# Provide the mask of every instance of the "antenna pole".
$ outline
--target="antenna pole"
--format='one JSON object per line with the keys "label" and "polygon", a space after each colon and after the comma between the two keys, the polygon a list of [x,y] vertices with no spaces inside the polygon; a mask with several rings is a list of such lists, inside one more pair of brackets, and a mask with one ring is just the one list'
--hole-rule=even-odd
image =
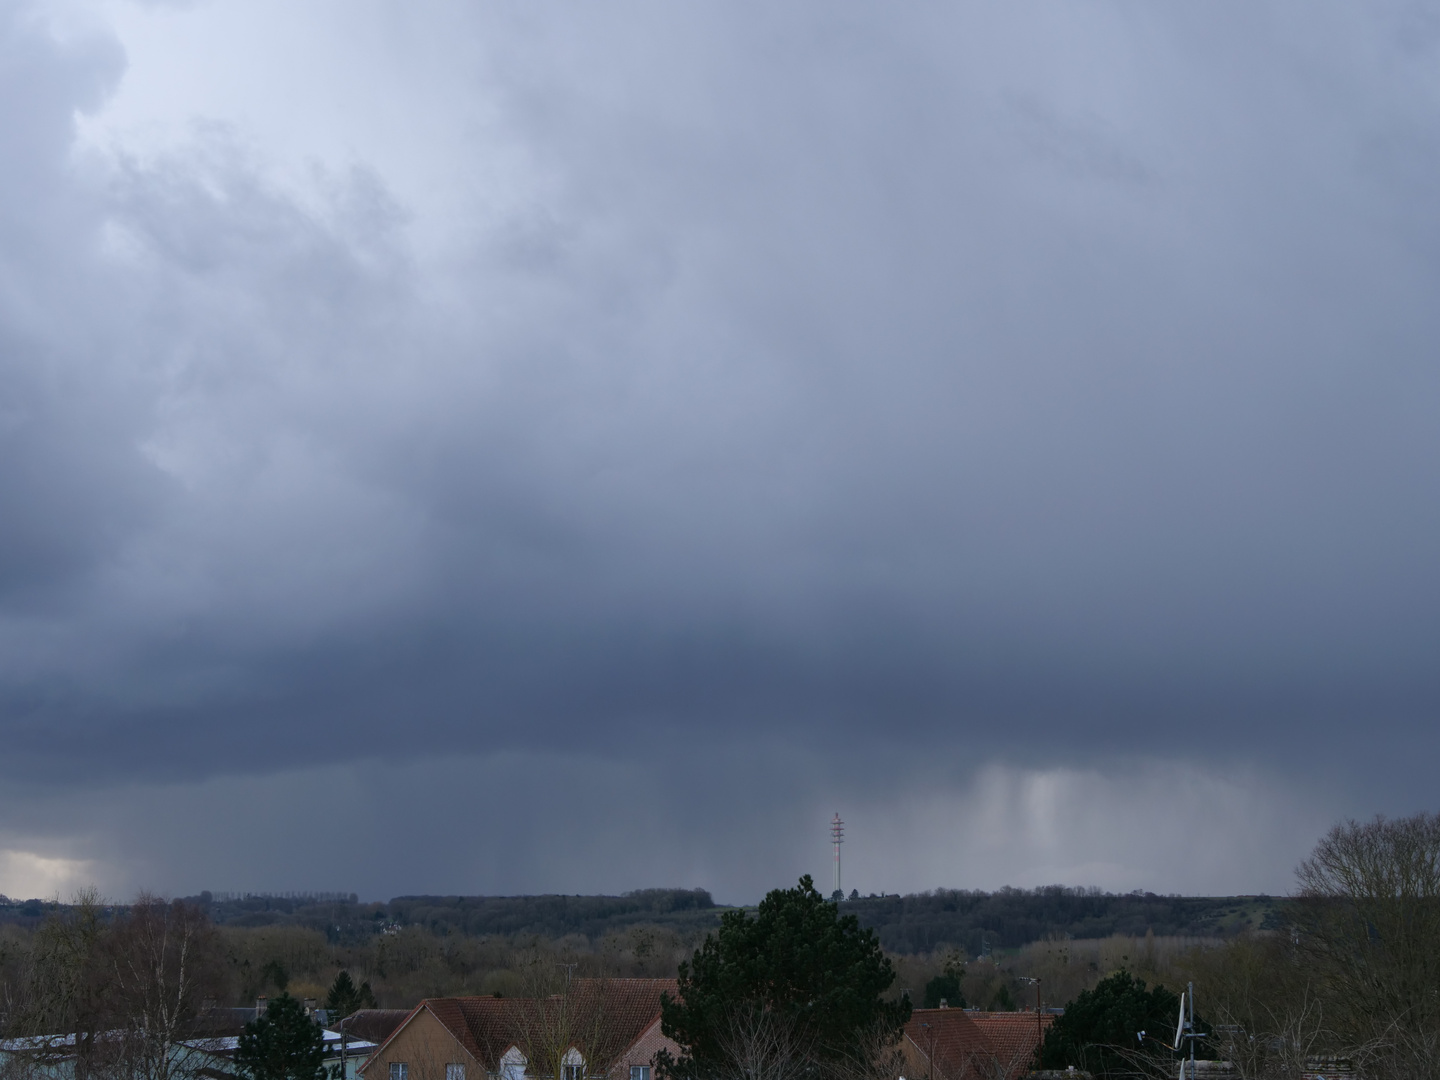
{"label": "antenna pole", "polygon": [[1193,981],[1188,984],[1188,1026],[1190,1037],[1190,1061],[1191,1065],[1190,1072],[1191,1077],[1196,1076],[1195,1053],[1194,993],[1194,986]]}

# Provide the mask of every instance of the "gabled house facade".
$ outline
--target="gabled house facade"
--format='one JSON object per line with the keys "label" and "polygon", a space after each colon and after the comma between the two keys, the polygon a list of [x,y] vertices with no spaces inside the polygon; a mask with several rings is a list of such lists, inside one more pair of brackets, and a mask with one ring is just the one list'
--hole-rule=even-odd
{"label": "gabled house facade", "polygon": [[[677,1054],[679,1047],[660,1032],[660,995],[678,993],[674,979],[616,979],[612,980],[575,980],[570,995],[586,1003],[585,1021],[566,1028],[560,1020],[565,1003],[558,999],[511,999],[488,996],[424,999],[399,1025],[360,1068],[362,1080],[654,1080],[654,1055],[663,1048]],[[560,1062],[561,1077],[550,1076],[552,1069],[530,1063],[542,1057],[538,1045],[558,1040],[566,1045],[551,1045],[548,1060]]]}

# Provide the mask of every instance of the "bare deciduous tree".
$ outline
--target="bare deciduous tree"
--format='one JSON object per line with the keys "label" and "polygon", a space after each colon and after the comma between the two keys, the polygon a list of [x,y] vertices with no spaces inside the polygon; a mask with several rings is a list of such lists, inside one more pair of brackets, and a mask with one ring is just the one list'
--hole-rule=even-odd
{"label": "bare deciduous tree", "polygon": [[1407,818],[1344,822],[1334,827],[1296,871],[1300,888],[1295,911],[1295,962],[1313,971],[1325,1014],[1349,1053],[1393,1080],[1434,1076],[1440,1067],[1440,880],[1440,815],[1423,813]]}
{"label": "bare deciduous tree", "polygon": [[118,1064],[120,1073],[143,1080],[184,1080],[195,1075],[208,1061],[207,1047],[197,1037],[196,1023],[205,1000],[214,996],[221,977],[219,942],[215,930],[202,910],[177,900],[171,903],[143,893],[125,915],[118,919],[107,940],[109,995],[120,1052]]}
{"label": "bare deciduous tree", "polygon": [[539,1080],[582,1080],[587,1075],[603,1075],[624,1049],[610,1009],[609,981],[604,978],[573,977],[574,965],[553,961],[534,953],[520,960],[526,995],[515,1001],[513,1018],[516,1042],[526,1059],[527,1074]]}
{"label": "bare deciduous tree", "polygon": [[31,1038],[24,1055],[11,1055],[12,1064],[22,1060],[38,1069],[73,1056],[75,1080],[86,1080],[103,1070],[106,1048],[100,1040],[110,1017],[102,947],[105,931],[99,894],[94,888],[78,891],[69,910],[54,911],[36,932],[16,985],[8,987],[6,1034]]}
{"label": "bare deciduous tree", "polygon": [[1300,1080],[1311,1073],[1310,1064],[1336,1045],[1335,1035],[1325,1026],[1323,1004],[1308,994],[1296,1003],[1284,1000],[1260,1004],[1251,1013],[1246,1023],[1237,1022],[1236,1016],[1225,1009],[1214,1010],[1218,1020],[1210,1042],[1222,1059],[1231,1062],[1237,1076],[1244,1080]]}
{"label": "bare deciduous tree", "polygon": [[846,1052],[826,1063],[825,1072],[829,1080],[895,1080],[905,1073],[906,1062],[903,1031],[898,1035],[888,1027],[876,1025],[858,1035]]}
{"label": "bare deciduous tree", "polygon": [[724,1062],[714,1080],[799,1080],[814,1074],[812,1040],[792,1022],[759,1002],[746,1002],[734,1008],[720,1026],[717,1038]]}

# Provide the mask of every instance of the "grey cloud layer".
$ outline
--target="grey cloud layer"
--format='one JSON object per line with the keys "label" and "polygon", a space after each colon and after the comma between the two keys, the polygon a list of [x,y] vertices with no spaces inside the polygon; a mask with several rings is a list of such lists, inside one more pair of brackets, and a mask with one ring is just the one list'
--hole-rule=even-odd
{"label": "grey cloud layer", "polygon": [[[1021,754],[1190,753],[1193,732],[1213,751],[1378,777],[1398,744],[1431,747],[1440,623],[1439,425],[1436,23],[1421,5],[1223,6],[1169,13],[1127,3],[1055,10],[917,8],[901,18],[859,5],[576,8],[355,8],[362,26],[400,19],[391,65],[316,72],[318,82],[402,84],[423,53],[437,138],[407,176],[443,176],[457,225],[438,247],[414,239],[434,223],[392,159],[325,174],[309,202],[276,185],[223,123],[158,156],[74,146],[73,110],[93,110],[126,78],[115,42],[59,44],[21,6],[3,3],[0,205],[0,725],[12,774],[182,778],[445,746],[469,753],[595,752],[680,767],[677,736],[697,753],[758,734],[846,757],[900,738],[977,760]],[[1402,765],[1400,790],[1420,794],[1422,776]],[[1351,754],[1357,721],[1371,750]]]}
{"label": "grey cloud layer", "polygon": [[940,884],[977,888],[1085,881],[1124,891],[1136,888],[1207,893],[1285,891],[1291,868],[1328,822],[1332,808],[1251,768],[1225,775],[1188,765],[1130,758],[1100,768],[983,766],[969,775],[934,776],[934,763],[872,761],[861,784],[839,780],[819,755],[770,745],[762,756],[742,746],[692,757],[683,770],[655,770],[646,761],[560,752],[435,756],[289,769],[116,790],[51,792],[10,785],[0,796],[0,884],[9,895],[43,895],[94,881],[110,896],[128,896],[141,887],[169,891],[343,887],[384,899],[399,890],[424,893],[618,892],[655,882],[709,887],[724,902],[753,902],[768,889],[808,872],[823,882],[831,872],[825,825],[839,794],[848,825],[843,881],[863,892],[922,890]]}

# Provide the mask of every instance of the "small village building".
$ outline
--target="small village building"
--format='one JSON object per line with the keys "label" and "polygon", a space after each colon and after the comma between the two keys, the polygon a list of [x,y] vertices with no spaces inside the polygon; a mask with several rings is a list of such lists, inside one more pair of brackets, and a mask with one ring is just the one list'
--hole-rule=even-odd
{"label": "small village building", "polygon": [[[576,980],[569,993],[584,1016],[567,1029],[556,1024],[559,998],[539,1000],[482,996],[426,999],[410,1012],[359,1070],[364,1080],[653,1080],[654,1058],[662,1048],[678,1055],[680,1047],[660,1032],[661,995],[678,996],[675,979]],[[527,1056],[526,1047],[562,1033],[569,1041],[561,1050],[561,1077],[538,1076]]]}
{"label": "small village building", "polygon": [[1036,1050],[1056,1015],[1048,1012],[982,1012],[974,1009],[915,1009],[905,1028],[903,1047],[907,1080],[1017,1080],[1034,1070]]}

